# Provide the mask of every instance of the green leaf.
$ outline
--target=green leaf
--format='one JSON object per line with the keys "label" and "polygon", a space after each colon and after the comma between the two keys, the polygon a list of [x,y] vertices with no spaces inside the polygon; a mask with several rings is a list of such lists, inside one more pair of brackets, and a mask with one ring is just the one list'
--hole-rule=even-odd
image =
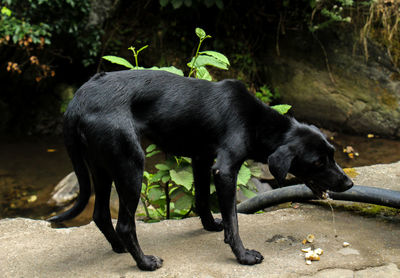
{"label": "green leaf", "polygon": [[180,195],[179,198],[174,202],[175,208],[176,209],[181,210],[188,209],[192,206],[193,202],[193,196],[187,193]]}
{"label": "green leaf", "polygon": [[164,176],[161,178],[161,180],[164,184],[165,183],[169,182],[171,179],[170,175],[169,174]]}
{"label": "green leaf", "polygon": [[176,74],[181,76],[185,76],[184,75],[183,71],[173,66],[169,66],[171,67],[162,67],[158,69],[161,70]]}
{"label": "green leaf", "polygon": [[244,195],[248,198],[251,198],[257,195],[256,193],[250,190],[244,186],[240,185],[240,187],[239,185],[240,189]]}
{"label": "green leaf", "polygon": [[215,191],[216,193],[216,188],[214,183],[211,183],[210,186],[210,195],[214,193]]}
{"label": "green leaf", "polygon": [[191,158],[182,156],[181,159],[182,157],[182,161],[187,162],[185,163],[191,164],[191,160],[192,162]]}
{"label": "green leaf", "polygon": [[161,153],[161,151],[157,150],[146,154],[146,158],[149,158],[157,154]]}
{"label": "green leaf", "polygon": [[171,0],[172,5],[174,9],[177,9],[181,7],[183,3],[183,0]]}
{"label": "green leaf", "polygon": [[159,1],[161,6],[164,7],[169,3],[169,0],[161,0]]}
{"label": "green leaf", "polygon": [[291,108],[293,106],[285,104],[280,104],[282,105],[275,105],[270,107],[274,109],[277,111],[282,114],[286,114]]}
{"label": "green leaf", "polygon": [[162,190],[158,187],[154,187],[149,190],[148,196],[150,200],[154,202],[155,201],[159,200],[164,194],[163,190]]}
{"label": "green leaf", "polygon": [[242,165],[239,171],[237,179],[237,184],[242,185],[246,185],[249,181],[251,177],[251,172],[249,168],[243,164]]}
{"label": "green leaf", "polygon": [[149,180],[149,183],[154,183],[159,181],[166,176],[169,177],[169,173],[168,170],[161,170],[159,171],[153,175],[152,176]]}
{"label": "green leaf", "polygon": [[146,45],[142,47],[137,51],[137,54],[139,54],[139,52],[147,48],[149,45]]}
{"label": "green leaf", "polygon": [[196,35],[201,39],[205,39],[206,37],[206,32],[201,28],[196,28],[195,31]]}
{"label": "green leaf", "polygon": [[143,175],[148,181],[150,177],[150,173],[146,171],[145,172],[144,170]]}
{"label": "green leaf", "polygon": [[208,71],[205,67],[198,67],[200,68],[196,68],[196,78],[200,79],[209,80],[207,81],[212,81],[212,77]]}
{"label": "green leaf", "polygon": [[125,59],[120,57],[109,55],[107,56],[103,56],[102,58],[112,63],[118,64],[126,67],[130,69],[134,69],[135,67],[129,62]]}
{"label": "green leaf", "polygon": [[164,164],[156,164],[155,167],[156,168],[159,170],[167,171],[171,169],[168,165]]}
{"label": "green leaf", "polygon": [[203,52],[199,52],[199,54],[212,56],[213,57],[225,64],[229,66],[230,64],[230,63],[227,57],[221,53],[220,53],[216,51],[201,51]]}
{"label": "green leaf", "polygon": [[[213,66],[222,69],[226,70],[228,69],[228,65],[227,64],[222,62],[214,57],[206,55],[199,55],[195,61],[194,68],[198,68],[206,66]],[[188,63],[188,66],[191,67],[194,61],[194,57],[191,62]]]}
{"label": "green leaf", "polygon": [[181,169],[175,170],[174,169],[170,170],[170,173],[171,179],[175,184],[184,186],[188,191],[192,189],[193,181],[194,181],[191,169],[188,167],[186,167]]}
{"label": "green leaf", "polygon": [[146,153],[147,151],[148,153],[153,151],[158,147],[154,144],[150,144],[146,149]]}
{"label": "green leaf", "polygon": [[7,15],[9,17],[11,16],[12,12],[11,10],[4,6],[3,6],[1,10],[1,14]]}

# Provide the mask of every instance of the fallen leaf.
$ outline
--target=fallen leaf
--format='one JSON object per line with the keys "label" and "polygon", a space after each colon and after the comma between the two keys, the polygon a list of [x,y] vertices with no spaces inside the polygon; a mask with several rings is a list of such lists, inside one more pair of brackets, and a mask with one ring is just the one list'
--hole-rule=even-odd
{"label": "fallen leaf", "polygon": [[35,202],[37,200],[37,196],[36,195],[32,195],[27,199],[28,203],[30,203]]}
{"label": "fallen leaf", "polygon": [[313,243],[315,239],[315,235],[313,234],[308,234],[306,238],[307,242],[312,243]]}
{"label": "fallen leaf", "polygon": [[343,170],[350,178],[354,178],[358,176],[360,174],[353,168],[344,168]]}

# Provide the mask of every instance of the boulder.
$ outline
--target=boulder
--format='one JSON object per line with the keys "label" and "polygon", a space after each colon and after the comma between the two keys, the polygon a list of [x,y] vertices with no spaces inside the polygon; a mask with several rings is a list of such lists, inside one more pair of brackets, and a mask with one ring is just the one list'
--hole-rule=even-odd
{"label": "boulder", "polygon": [[51,197],[48,202],[49,204],[59,206],[64,206],[69,204],[77,198],[79,191],[79,186],[77,178],[74,171],[70,173],[65,177],[56,185],[51,194]]}
{"label": "boulder", "polygon": [[388,137],[395,137],[400,138],[400,76],[398,71],[393,67],[384,50],[370,43],[370,56],[367,62],[362,53],[354,52],[352,46],[357,44],[350,38],[330,38],[321,41],[325,51],[326,57],[317,41],[307,38],[294,36],[292,41],[284,46],[280,56],[270,53],[269,72],[272,87],[280,94],[282,102],[293,106],[291,111],[297,119],[330,129],[360,134],[373,133]]}

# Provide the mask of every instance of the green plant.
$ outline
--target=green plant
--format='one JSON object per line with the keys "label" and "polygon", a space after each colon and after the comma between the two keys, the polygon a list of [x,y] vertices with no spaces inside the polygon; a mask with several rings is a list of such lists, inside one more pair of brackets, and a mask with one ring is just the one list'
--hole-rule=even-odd
{"label": "green plant", "polygon": [[[173,156],[169,156],[166,160],[155,165],[156,172],[152,174],[146,171],[144,173],[144,179],[142,185],[141,199],[145,207],[146,216],[148,220],[152,220],[181,218],[189,215],[193,208],[194,200],[194,192],[191,162],[190,158]],[[158,152],[155,145],[153,144],[146,149],[146,157],[150,157]]]}
{"label": "green plant", "polygon": [[[352,7],[354,4],[354,0],[346,0],[326,1],[310,0],[310,6],[313,10],[311,14],[309,29],[312,32],[325,28],[329,26],[335,22],[344,22],[351,23],[351,16],[344,16],[344,8]],[[315,16],[318,12],[325,18],[318,23],[314,25],[314,20]]]}
{"label": "green plant", "polygon": [[[227,70],[230,64],[228,58],[224,55],[216,51],[200,51],[201,46],[204,40],[212,37],[206,34],[204,30],[200,28],[196,28],[195,32],[199,39],[199,42],[196,51],[195,55],[187,65],[190,69],[188,76],[192,76],[194,74],[195,78],[203,79],[211,81],[212,77],[209,72],[206,68],[206,66],[210,66],[215,67],[221,69]],[[138,66],[138,57],[140,52],[148,47],[148,44],[136,51],[134,47],[127,48],[132,51],[134,56],[135,62],[135,67],[127,60],[121,57],[111,55],[103,56],[102,58],[110,62],[121,65],[129,69],[134,70],[141,69],[158,70],[162,70],[174,73],[183,76],[183,71],[172,66],[168,67],[156,67],[146,68]]]}
{"label": "green plant", "polygon": [[[157,221],[161,219],[179,219],[187,216],[193,211],[195,190],[194,185],[193,172],[191,164],[191,159],[186,157],[169,156],[161,163],[156,164],[154,173],[145,171],[142,185],[141,200],[144,205],[147,220],[152,221]],[[254,186],[249,182],[252,176],[259,176],[258,169],[249,167],[246,161],[241,167],[238,175],[237,182],[238,190],[242,191],[244,195],[250,198],[254,196]],[[146,157],[150,157],[161,152],[156,149],[156,145],[152,144],[146,148]],[[211,198],[216,200],[216,192],[215,185],[211,184],[210,190]]]}
{"label": "green plant", "polygon": [[[46,47],[51,54],[68,59],[72,59],[69,55],[76,55],[77,49],[81,57],[81,61],[84,65],[88,65],[94,62],[100,48],[101,42],[100,38],[101,32],[99,28],[89,28],[87,24],[91,7],[91,0],[0,0],[1,5],[12,11],[12,16],[1,20],[0,26],[10,23],[15,26],[18,36],[22,35],[24,30],[31,30],[26,28],[29,25],[33,27],[32,32],[30,35],[34,41],[36,36],[38,39],[45,38]],[[74,54],[68,52],[67,46],[73,48]],[[42,33],[36,35],[37,31]],[[13,17],[18,19],[14,21]]]}
{"label": "green plant", "polygon": [[279,93],[272,93],[268,87],[269,86],[264,85],[258,89],[261,91],[257,91],[255,94],[255,96],[263,102],[268,103],[269,103],[274,100],[279,98],[280,97]]}
{"label": "green plant", "polygon": [[149,68],[139,67],[138,62],[138,57],[140,52],[148,47],[148,45],[146,45],[137,50],[137,52],[133,46],[129,47],[128,49],[132,51],[134,56],[135,62],[135,66],[134,66],[127,60],[121,57],[110,55],[103,56],[102,58],[112,63],[114,63],[125,67],[132,70],[144,69],[155,70],[161,70],[170,72],[182,76],[184,75],[182,71],[173,66],[167,67],[155,67]]}
{"label": "green plant", "polygon": [[18,58],[10,58],[10,62],[8,60],[7,71],[20,74],[28,67],[34,68],[36,75],[36,81],[40,81],[43,77],[54,76],[55,72],[51,70],[49,66],[39,61],[37,54],[43,50],[44,46],[50,44],[50,39],[51,35],[50,30],[51,29],[49,25],[44,23],[32,24],[23,19],[17,17],[15,13],[5,6],[2,6],[0,13],[0,45],[3,45],[9,48],[13,48],[19,51]]}
{"label": "green plant", "polygon": [[200,52],[200,48],[204,40],[212,37],[206,34],[204,30],[200,28],[196,28],[195,32],[199,39],[199,43],[195,55],[192,59],[188,64],[190,68],[189,77],[191,77],[193,73],[196,78],[203,79],[211,81],[212,77],[206,68],[206,66],[212,66],[220,69],[227,70],[230,65],[229,61],[226,56],[218,52],[214,51],[204,51]]}
{"label": "green plant", "polygon": [[[161,219],[180,218],[185,217],[192,212],[194,204],[194,181],[192,172],[191,159],[186,157],[176,156],[168,156],[163,163],[156,164],[154,174],[144,170],[144,175],[141,194],[141,200],[144,205],[146,217],[148,221],[157,221]],[[203,79],[212,81],[212,77],[206,67],[207,65],[221,69],[227,70],[230,64],[228,58],[224,55],[215,51],[199,51],[204,40],[212,37],[200,28],[196,28],[195,32],[199,40],[195,54],[191,61],[187,64],[190,69],[189,76],[194,75],[195,78]],[[248,166],[246,161],[241,167],[238,175],[237,182],[238,190],[241,190],[246,197],[254,197],[254,186],[249,182],[252,176],[257,176],[258,172]],[[147,44],[136,51],[134,47],[129,48],[133,53],[135,61],[135,66],[122,57],[109,55],[101,57],[110,62],[121,65],[131,70],[146,69],[138,65],[138,57],[140,52],[148,47]],[[174,67],[153,67],[147,69],[157,70],[165,70],[176,74],[183,75],[182,71]],[[155,144],[146,147],[146,157],[150,157],[160,153]],[[272,106],[273,108],[284,114],[290,109],[289,105]],[[212,196],[216,193],[215,185],[211,184],[210,193]],[[262,89],[265,95],[269,90],[265,85]]]}
{"label": "green plant", "polygon": [[37,24],[32,24],[16,16],[15,13],[5,6],[1,7],[0,30],[0,37],[2,40],[2,44],[6,41],[14,44],[18,44],[23,39],[30,38],[32,44],[50,44],[50,32],[51,27],[49,25],[42,22]]}
{"label": "green plant", "polygon": [[[264,86],[260,87],[260,91],[255,92],[255,96],[263,102],[269,104],[271,101],[276,100],[280,98],[280,96],[279,92],[275,91],[275,93],[271,92],[267,85],[262,85]],[[278,104],[280,105],[275,105],[271,106],[269,106],[282,114],[286,114],[291,108],[291,105],[285,104]]]}

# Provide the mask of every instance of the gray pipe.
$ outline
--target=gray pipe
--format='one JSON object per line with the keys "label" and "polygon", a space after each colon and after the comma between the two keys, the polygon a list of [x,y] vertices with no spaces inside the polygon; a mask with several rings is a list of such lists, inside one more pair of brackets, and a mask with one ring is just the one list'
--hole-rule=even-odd
{"label": "gray pipe", "polygon": [[[245,213],[250,214],[271,206],[287,202],[298,202],[316,199],[316,197],[308,187],[302,183],[298,185],[284,187],[261,193],[254,197],[238,204],[237,209],[239,213]],[[363,186],[356,185],[344,192],[339,193],[337,192],[329,192],[329,197],[334,200],[352,201],[386,206],[396,208],[400,208],[400,191],[391,190],[373,187]]]}

